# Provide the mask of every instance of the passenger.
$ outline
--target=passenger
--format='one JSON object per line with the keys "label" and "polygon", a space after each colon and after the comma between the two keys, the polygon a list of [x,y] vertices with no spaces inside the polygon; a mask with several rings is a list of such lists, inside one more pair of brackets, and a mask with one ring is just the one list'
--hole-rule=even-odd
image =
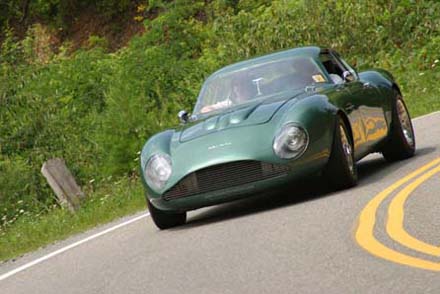
{"label": "passenger", "polygon": [[242,77],[235,79],[231,82],[232,86],[231,99],[233,104],[236,105],[243,103],[249,100],[250,100],[252,91],[251,90],[249,86],[249,80],[243,77]]}

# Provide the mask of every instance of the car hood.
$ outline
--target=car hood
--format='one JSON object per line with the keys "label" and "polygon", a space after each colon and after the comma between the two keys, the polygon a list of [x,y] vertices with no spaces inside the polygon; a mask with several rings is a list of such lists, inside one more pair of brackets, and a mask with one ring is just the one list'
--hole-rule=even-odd
{"label": "car hood", "polygon": [[291,91],[262,100],[260,100],[223,111],[220,113],[210,115],[196,121],[187,124],[181,127],[177,134],[181,143],[193,140],[202,136],[220,131],[226,129],[261,124],[267,123],[284,104],[304,92],[302,90],[298,91]]}

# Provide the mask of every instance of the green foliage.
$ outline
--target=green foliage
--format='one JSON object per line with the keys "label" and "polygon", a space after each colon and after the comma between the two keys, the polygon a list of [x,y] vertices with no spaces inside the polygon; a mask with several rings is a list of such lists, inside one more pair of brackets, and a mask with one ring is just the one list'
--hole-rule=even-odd
{"label": "green foliage", "polygon": [[128,50],[121,54],[118,63],[118,70],[114,72],[113,82],[108,89],[106,110],[102,117],[102,131],[97,136],[97,141],[107,155],[103,166],[109,174],[119,174],[136,169],[138,164],[134,160],[138,158],[138,153],[145,138],[166,127],[170,127],[175,121],[175,115],[179,108],[187,104],[183,98],[195,95],[185,85],[193,83],[186,80],[190,76],[190,72],[193,68],[190,62],[180,64],[178,68],[171,70],[169,65],[179,61],[159,48],[153,46],[141,51],[132,51]]}
{"label": "green foliage", "polygon": [[[1,152],[5,157],[1,159],[0,178],[8,180],[11,184],[0,183],[0,192],[3,196],[0,204],[0,208],[8,206],[8,215],[15,215],[17,209],[9,211],[10,204],[19,201],[26,201],[33,205],[34,211],[39,212],[53,201],[52,192],[48,188],[39,172],[43,162],[49,158],[59,156],[65,158],[69,166],[82,183],[94,175],[98,169],[95,163],[98,157],[97,146],[92,137],[98,123],[96,116],[102,112],[105,104],[104,93],[108,57],[99,49],[85,52],[81,51],[67,59],[54,59],[50,64],[44,65],[36,64],[15,68],[10,68],[5,64],[2,78],[8,81],[0,89],[1,104],[0,111],[0,146]],[[24,177],[16,181],[15,175],[22,172]],[[22,185],[21,180],[25,181],[27,185]],[[17,185],[12,183],[17,181]]]}
{"label": "green foliage", "polygon": [[[97,12],[100,17],[104,17],[109,19],[116,16],[124,16],[130,9],[135,7],[137,2],[143,2],[141,1],[119,0],[70,0],[66,1],[54,0],[2,0],[0,3],[0,30],[8,23],[16,23],[23,24],[29,19],[39,19],[58,27],[68,26],[79,12],[83,10],[92,10]],[[159,1],[150,1],[153,2],[161,2]]]}
{"label": "green foliage", "polygon": [[[145,18],[146,34],[133,39],[128,46],[115,53],[107,53],[107,40],[94,36],[90,36],[88,49],[68,54],[66,43],[58,52],[47,46],[47,37],[52,32],[41,25],[32,26],[23,40],[17,40],[9,26],[3,26],[3,40],[0,51],[0,218],[4,224],[19,220],[21,210],[36,214],[50,210],[54,203],[54,199],[39,171],[42,163],[52,157],[63,157],[81,184],[88,187],[110,177],[116,179],[135,175],[138,169],[137,154],[144,143],[154,133],[177,124],[176,113],[181,109],[191,109],[203,79],[219,67],[243,59],[279,50],[305,45],[321,45],[335,48],[359,69],[381,67],[390,70],[400,84],[412,114],[419,115],[440,108],[440,88],[436,86],[440,77],[440,17],[440,3],[433,1],[314,1],[290,0],[267,1],[233,0],[198,1],[180,0],[172,1],[148,0],[140,11],[159,12],[156,18]],[[56,22],[71,18],[77,10],[92,6],[106,16],[120,14],[133,5],[130,1],[101,0],[88,1],[31,1],[30,13]],[[16,19],[22,15],[22,1],[9,1],[7,8]],[[8,21],[6,15],[0,11],[0,26]]]}
{"label": "green foliage", "polygon": [[23,55],[22,48],[22,43],[18,42],[13,33],[13,31],[8,25],[3,28],[4,39],[1,48],[0,53],[2,64],[2,70],[5,71],[7,70],[7,67],[12,66],[19,64],[22,60]]}
{"label": "green foliage", "polygon": [[92,35],[92,36],[89,37],[88,44],[89,49],[96,48],[100,48],[104,50],[106,50],[108,47],[108,40],[102,37]]}
{"label": "green foliage", "polygon": [[0,190],[1,216],[0,225],[5,226],[13,222],[18,218],[26,211],[34,211],[42,208],[42,203],[37,201],[31,196],[31,191],[35,186],[33,185],[34,179],[32,170],[25,160],[19,157],[10,158],[1,156],[0,159],[0,173],[3,177],[0,177]]}

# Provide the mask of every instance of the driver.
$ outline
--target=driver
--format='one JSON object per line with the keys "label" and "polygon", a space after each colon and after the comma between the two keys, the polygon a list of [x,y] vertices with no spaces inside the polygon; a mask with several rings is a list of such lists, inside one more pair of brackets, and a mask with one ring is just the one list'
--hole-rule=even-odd
{"label": "driver", "polygon": [[203,107],[200,111],[202,113],[206,113],[215,110],[229,107],[234,105],[238,105],[243,103],[247,101],[251,98],[252,94],[251,90],[249,86],[249,81],[247,77],[244,73],[237,73],[231,80],[231,91],[228,97],[224,100],[211,105],[207,105]]}
{"label": "driver", "polygon": [[231,84],[232,84],[232,90],[230,98],[231,99],[233,104],[236,105],[240,104],[245,102],[251,98],[251,91],[248,84],[248,79],[241,77],[240,78],[234,79]]}

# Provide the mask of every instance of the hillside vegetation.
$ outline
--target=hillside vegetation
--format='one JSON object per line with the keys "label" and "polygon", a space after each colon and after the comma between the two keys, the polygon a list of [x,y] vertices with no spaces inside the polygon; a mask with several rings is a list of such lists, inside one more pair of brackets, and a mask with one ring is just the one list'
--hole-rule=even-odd
{"label": "hillside vegetation", "polygon": [[[56,204],[53,194],[40,173],[42,162],[53,157],[63,157],[88,195],[105,209],[105,201],[111,202],[117,191],[134,191],[136,198],[134,207],[142,208],[138,174],[138,153],[145,140],[158,131],[177,124],[177,112],[181,109],[191,109],[201,84],[210,73],[224,65],[251,57],[283,49],[306,45],[317,45],[334,48],[359,69],[381,67],[391,71],[400,84],[411,113],[415,116],[440,109],[440,62],[440,5],[439,1],[403,0],[344,1],[286,0],[273,1],[229,0],[195,1],[184,0],[168,1],[153,0],[136,2],[103,0],[87,1],[31,1],[28,7],[23,6],[26,1],[4,1],[0,10],[1,41],[0,58],[0,236],[7,236],[21,220],[38,222],[44,216],[60,209]],[[61,29],[68,32],[84,10],[93,11],[97,19],[107,17],[109,23],[115,20],[115,32],[124,21],[143,24],[145,32],[132,38],[125,47],[115,50],[114,41],[98,33],[91,35],[78,47],[68,35],[59,34]],[[10,246],[18,238],[8,240]],[[114,16],[129,15],[126,19]],[[24,17],[26,25],[19,25]]]}

